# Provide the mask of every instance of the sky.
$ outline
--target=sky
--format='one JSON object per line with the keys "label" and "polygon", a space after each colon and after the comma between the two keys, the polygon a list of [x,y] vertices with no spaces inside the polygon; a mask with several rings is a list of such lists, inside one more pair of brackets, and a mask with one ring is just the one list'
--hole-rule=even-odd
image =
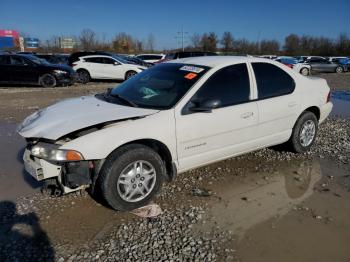
{"label": "sky", "polygon": [[0,29],[10,29],[17,30],[31,37],[37,37],[41,40],[45,40],[55,35],[62,36],[79,35],[83,29],[91,29],[97,33],[100,38],[111,39],[117,32],[125,32],[139,39],[145,41],[150,33],[154,35],[157,49],[167,49],[180,47],[180,42],[175,37],[182,27],[189,37],[195,33],[214,32],[221,38],[223,31],[230,31],[235,38],[244,38],[255,41],[265,39],[275,39],[282,42],[289,33],[305,34],[335,38],[342,32],[350,34],[350,0],[261,0],[245,0],[241,1],[227,0],[171,0],[135,0],[131,1],[109,0],[61,0],[57,1],[41,0],[30,1],[15,0],[0,0]]}

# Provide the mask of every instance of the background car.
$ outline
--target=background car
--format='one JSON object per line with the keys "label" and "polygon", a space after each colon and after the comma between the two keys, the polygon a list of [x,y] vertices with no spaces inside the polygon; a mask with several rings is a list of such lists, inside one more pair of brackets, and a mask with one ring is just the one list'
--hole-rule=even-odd
{"label": "background car", "polygon": [[305,76],[309,75],[311,70],[311,66],[307,64],[303,63],[299,63],[297,59],[293,57],[283,56],[279,57],[278,57],[275,59],[274,60],[279,62],[289,67]]}
{"label": "background car", "polygon": [[135,57],[140,59],[148,63],[156,63],[163,59],[164,59],[165,55],[163,54],[138,54],[140,55],[136,55]]}
{"label": "background car", "polygon": [[106,79],[125,80],[142,71],[146,69],[146,67],[135,64],[123,59],[119,56],[111,55],[112,56],[98,55],[91,55],[87,56],[79,57],[79,60],[74,62],[72,65],[74,70],[78,73],[78,78],[80,82],[85,83],[89,82],[92,79]]}
{"label": "background car", "polygon": [[191,52],[175,52],[166,54],[163,60],[158,61],[158,63],[163,62],[164,62],[176,59],[187,58],[192,57],[209,56],[217,56],[217,54],[213,52],[208,52],[195,51]]}
{"label": "background car", "polygon": [[321,57],[308,57],[308,58],[304,63],[308,64],[311,66],[311,70],[314,72],[320,72],[318,73],[325,72],[333,72],[340,73],[344,72],[346,67],[343,65],[336,63],[331,62],[326,59],[327,58]]}
{"label": "background car", "polygon": [[44,87],[54,87],[58,85],[70,85],[74,83],[76,79],[76,75],[75,71],[71,68],[67,66],[50,64],[32,55],[10,54],[0,55],[0,83],[15,84],[25,84],[40,85]]}
{"label": "background car", "polygon": [[143,60],[138,58],[134,56],[120,55],[119,53],[117,56],[121,57],[123,59],[136,64],[147,67],[150,67],[154,65],[155,64],[151,63],[144,61]]}
{"label": "background car", "polygon": [[328,60],[333,63],[337,63],[338,64],[343,65],[344,69],[344,71],[350,71],[350,58],[346,57],[329,57]]}
{"label": "background car", "polygon": [[71,54],[68,59],[68,65],[71,66],[74,62],[79,60],[79,57],[91,55],[99,55],[112,56],[112,54],[107,52],[99,51],[80,51]]}

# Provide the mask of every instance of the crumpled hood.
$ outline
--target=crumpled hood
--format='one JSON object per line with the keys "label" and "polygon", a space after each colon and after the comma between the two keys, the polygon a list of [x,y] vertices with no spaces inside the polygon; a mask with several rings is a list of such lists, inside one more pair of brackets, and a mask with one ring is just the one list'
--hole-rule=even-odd
{"label": "crumpled hood", "polygon": [[158,110],[138,108],[109,103],[98,99],[94,96],[86,96],[88,97],[83,97],[67,99],[40,110],[27,117],[19,126],[17,130],[20,135],[26,138],[43,138],[52,140],[56,140],[61,137],[72,132],[99,124],[107,122],[145,116],[159,112]]}

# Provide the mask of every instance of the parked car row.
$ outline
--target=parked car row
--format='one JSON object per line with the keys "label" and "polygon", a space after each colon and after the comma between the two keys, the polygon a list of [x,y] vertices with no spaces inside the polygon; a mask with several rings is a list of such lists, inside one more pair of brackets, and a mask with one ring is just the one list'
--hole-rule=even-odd
{"label": "parked car row", "polygon": [[[302,56],[292,57],[282,56],[280,57],[270,58],[280,62],[304,75],[308,75],[312,72],[319,73],[327,72],[331,72],[340,73],[350,71],[350,59],[347,57],[331,57],[327,58],[318,56]],[[271,56],[262,56],[268,58]]]}
{"label": "parked car row", "polygon": [[[25,84],[40,85],[44,87],[54,87],[60,85],[71,85],[75,82],[87,83],[91,80],[98,79],[125,80],[142,71],[157,64],[172,60],[185,58],[205,56],[217,56],[217,54],[212,52],[174,52],[166,54],[141,54],[134,56],[98,51],[82,51],[73,53],[71,55],[59,54],[38,54],[30,52],[21,52],[17,53],[5,52],[0,53],[0,83],[4,84]],[[309,75],[312,72],[333,72],[340,73],[350,71],[350,59],[347,57],[333,57],[301,56],[295,57],[268,55],[260,57],[277,61],[289,67],[293,70],[305,76]]]}

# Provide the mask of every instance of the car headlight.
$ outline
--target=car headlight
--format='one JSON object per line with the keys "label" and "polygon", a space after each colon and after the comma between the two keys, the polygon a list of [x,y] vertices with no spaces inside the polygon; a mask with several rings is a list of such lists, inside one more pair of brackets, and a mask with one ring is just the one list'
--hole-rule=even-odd
{"label": "car headlight", "polygon": [[147,68],[139,67],[137,68],[142,71],[146,69]]}
{"label": "car headlight", "polygon": [[41,158],[52,161],[60,161],[64,162],[69,161],[79,161],[84,160],[83,156],[78,152],[74,150],[67,150],[59,149],[47,146],[38,145],[34,145],[31,150],[31,154],[36,157]]}
{"label": "car headlight", "polygon": [[59,70],[53,70],[54,73],[59,74],[68,74],[68,72],[67,71]]}

